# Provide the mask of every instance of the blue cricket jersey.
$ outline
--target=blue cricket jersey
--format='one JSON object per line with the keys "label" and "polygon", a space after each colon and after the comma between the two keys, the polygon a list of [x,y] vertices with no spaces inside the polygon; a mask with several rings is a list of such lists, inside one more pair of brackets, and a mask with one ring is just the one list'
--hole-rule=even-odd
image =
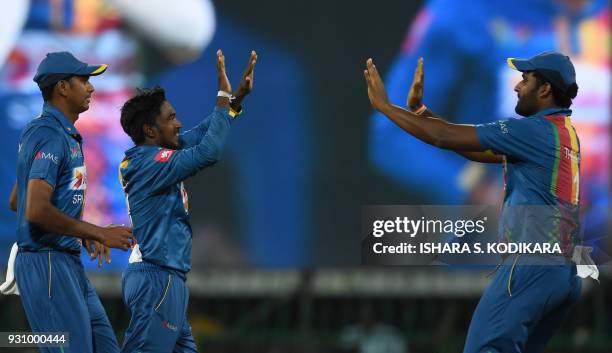
{"label": "blue cricket jersey", "polygon": [[500,222],[500,237],[513,242],[541,243],[546,242],[559,244],[564,255],[570,256],[579,231],[580,146],[578,137],[569,117],[572,110],[561,108],[549,108],[527,118],[502,120],[495,122],[475,126],[481,146],[504,156],[505,197]]}
{"label": "blue cricket jersey", "polygon": [[180,135],[180,146],[178,150],[167,149],[151,145],[139,145],[127,150],[119,168],[119,178],[125,192],[134,235],[137,241],[139,254],[132,254],[131,261],[135,257],[158,265],[185,272],[191,269],[191,255],[192,231],[189,222],[187,193],[184,188],[183,181],[205,167],[212,165],[218,161],[233,119],[228,108],[215,107],[214,112],[196,127]]}
{"label": "blue cricket jersey", "polygon": [[49,232],[28,222],[25,216],[25,204],[28,182],[32,179],[39,179],[44,180],[54,188],[51,203],[63,213],[76,219],[81,219],[84,206],[87,177],[81,145],[82,138],[78,131],[70,121],[55,107],[48,102],[44,104],[42,114],[27,124],[20,135],[17,163],[18,221],[17,234],[19,247],[29,251],[48,250],[55,249],[80,254],[81,243],[78,238]]}

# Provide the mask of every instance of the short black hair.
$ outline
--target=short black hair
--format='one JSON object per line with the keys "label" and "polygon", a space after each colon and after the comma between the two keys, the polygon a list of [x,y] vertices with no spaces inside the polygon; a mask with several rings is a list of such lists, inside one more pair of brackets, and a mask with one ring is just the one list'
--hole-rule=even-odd
{"label": "short black hair", "polygon": [[70,79],[76,75],[56,74],[50,74],[54,76],[53,80],[58,79],[54,83],[47,86],[41,89],[42,96],[44,101],[47,102],[51,100],[53,96],[53,92],[55,87],[58,82],[62,80],[66,81],[70,83]]}
{"label": "short black hair", "polygon": [[42,96],[44,101],[47,102],[51,100],[53,95],[54,87],[55,89],[55,84],[53,84],[41,89]]}
{"label": "short black hair", "polygon": [[572,104],[572,99],[577,96],[578,88],[578,84],[574,83],[564,89],[553,83],[549,80],[541,73],[537,71],[532,71],[534,76],[536,79],[538,87],[548,82],[551,85],[553,97],[555,105],[565,108],[569,108]]}
{"label": "short black hair", "polygon": [[166,101],[165,90],[159,86],[149,89],[137,89],[136,94],[131,98],[125,102],[121,109],[121,124],[123,129],[131,138],[135,144],[142,144],[145,138],[143,128],[144,124],[155,125],[156,118],[161,112],[162,104]]}

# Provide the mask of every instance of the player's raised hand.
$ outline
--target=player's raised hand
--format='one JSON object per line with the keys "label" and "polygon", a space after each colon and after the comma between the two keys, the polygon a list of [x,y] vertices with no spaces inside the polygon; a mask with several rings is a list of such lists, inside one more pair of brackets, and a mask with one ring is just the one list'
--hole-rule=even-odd
{"label": "player's raised hand", "polygon": [[124,250],[124,251],[129,249],[131,245],[132,229],[127,227],[118,225],[110,225],[105,228],[102,228],[102,235],[99,241],[107,247],[112,248],[116,248]]}
{"label": "player's raised hand", "polygon": [[415,70],[412,83],[409,92],[407,99],[407,105],[412,112],[416,111],[422,106],[422,102],[424,94],[424,78],[423,59],[421,56],[418,60]]}
{"label": "player's raised hand", "polygon": [[377,110],[381,110],[385,106],[389,104],[387,93],[382,80],[371,58],[366,61],[366,68],[364,71],[364,75],[367,85],[368,97],[373,108]]}
{"label": "player's raised hand", "polygon": [[253,87],[254,79],[254,70],[257,59],[257,54],[255,51],[251,51],[248,63],[238,87],[234,95],[236,98],[240,98],[250,93]]}
{"label": "player's raised hand", "polygon": [[217,63],[218,85],[218,90],[223,92],[232,93],[231,84],[227,76],[225,64],[225,58],[221,49],[217,50]]}

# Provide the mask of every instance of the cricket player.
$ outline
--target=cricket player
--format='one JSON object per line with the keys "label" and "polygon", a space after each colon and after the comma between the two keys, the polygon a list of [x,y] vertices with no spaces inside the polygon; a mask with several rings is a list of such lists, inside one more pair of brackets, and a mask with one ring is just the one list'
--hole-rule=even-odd
{"label": "cricket player", "polygon": [[164,89],[157,88],[141,90],[124,104],[121,110],[121,123],[124,130],[132,139],[136,146],[126,151],[125,156],[119,168],[120,181],[124,189],[136,241],[123,278],[123,300],[131,312],[131,320],[125,336],[122,352],[128,353],[145,352],[198,352],[187,317],[188,291],[185,282],[187,273],[191,267],[191,253],[192,235],[188,213],[188,198],[183,181],[204,168],[215,164],[219,159],[231,125],[240,112],[243,99],[252,91],[254,67],[258,56],[252,51],[248,64],[238,88],[233,95],[231,85],[226,75],[224,54],[219,49],[217,56],[218,92],[216,106],[211,114],[198,125],[185,133],[180,133],[181,125],[172,106],[166,99]]}
{"label": "cricket player", "polygon": [[89,65],[81,62],[68,52],[54,52],[48,54],[39,65],[34,80],[41,89],[44,100],[42,114],[26,125],[20,136],[17,167],[17,182],[11,194],[10,204],[12,209],[17,211],[18,221],[18,252],[15,259],[15,279],[32,332],[68,332],[67,346],[56,348],[40,348],[42,352],[86,353],[91,352],[118,352],[118,344],[105,312],[94,289],[86,277],[80,258],[82,240],[90,253],[101,261],[103,256],[110,262],[109,247],[127,250],[130,246],[131,229],[121,226],[100,227],[80,220],[84,207],[87,176],[82,149],[82,138],[74,124],[82,112],[88,110],[94,88],[88,77],[101,74],[107,69],[106,65]]}
{"label": "cricket player", "polygon": [[[572,99],[576,97],[578,88],[573,65],[568,57],[556,52],[546,52],[526,60],[509,58],[507,62],[510,67],[522,73],[522,80],[513,88],[519,97],[514,111],[525,118],[504,120],[480,125],[462,125],[449,123],[437,117],[422,104],[423,88],[423,61],[419,61],[408,99],[409,110],[390,104],[384,85],[372,60],[368,59],[364,73],[372,106],[414,137],[432,145],[457,152],[472,160],[487,163],[503,163],[505,175],[505,196],[500,221],[501,241],[533,243],[557,243],[562,250],[560,254],[514,254],[506,257],[482,297],[473,315],[463,353],[529,353],[542,352],[547,342],[559,326],[570,307],[578,298],[581,286],[580,278],[576,277],[576,267],[570,260],[578,230],[580,143],[570,119]],[[477,96],[472,104],[479,104]]]}

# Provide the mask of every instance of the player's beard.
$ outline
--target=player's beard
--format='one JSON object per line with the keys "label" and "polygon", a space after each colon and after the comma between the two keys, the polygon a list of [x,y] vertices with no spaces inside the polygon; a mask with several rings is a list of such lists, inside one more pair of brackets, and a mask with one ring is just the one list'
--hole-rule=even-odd
{"label": "player's beard", "polygon": [[530,91],[520,95],[515,108],[515,112],[523,117],[527,117],[537,113],[538,106],[537,101],[537,88],[535,88]]}

